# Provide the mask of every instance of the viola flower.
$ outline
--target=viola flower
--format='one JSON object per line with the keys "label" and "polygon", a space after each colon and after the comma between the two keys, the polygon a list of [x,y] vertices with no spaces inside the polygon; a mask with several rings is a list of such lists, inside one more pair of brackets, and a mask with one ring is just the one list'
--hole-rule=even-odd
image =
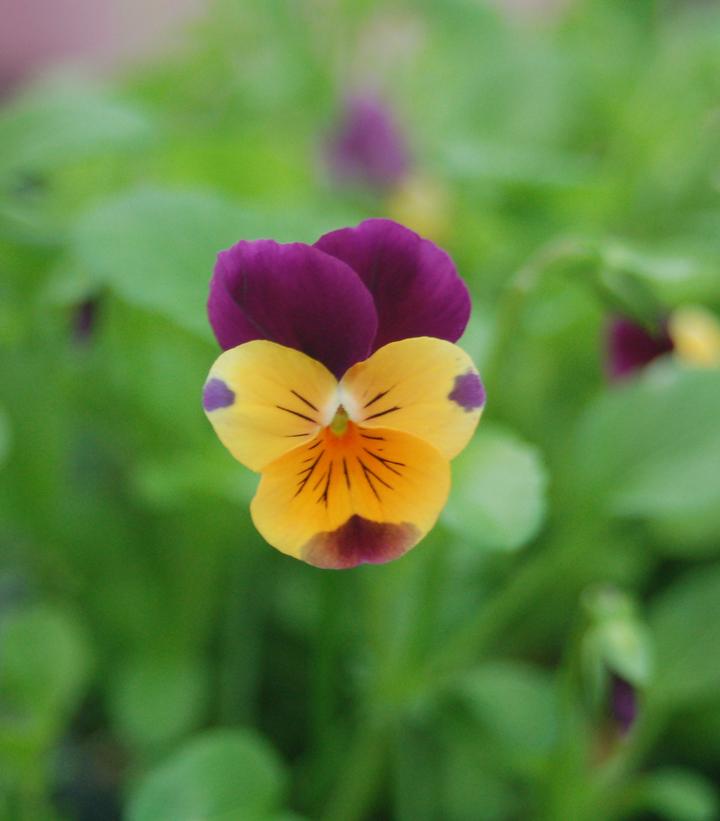
{"label": "viola flower", "polygon": [[396,559],[418,543],[434,525],[450,489],[450,460],[464,448],[475,430],[485,402],[485,390],[471,359],[454,342],[462,335],[470,314],[469,294],[447,253],[392,220],[375,219],[322,236],[314,245],[280,244],[270,240],[244,241],[220,253],[210,287],[209,319],[223,352],[213,365],[204,389],[204,408],[223,445],[244,465],[262,476],[250,510],[255,526],[269,543],[282,552],[322,568],[344,568]]}
{"label": "viola flower", "polygon": [[613,317],[608,327],[607,338],[607,369],[611,379],[620,380],[645,367],[660,356],[672,353],[682,362],[688,365],[700,367],[720,367],[720,321],[708,310],[699,306],[684,306],[674,310],[660,325],[655,334],[624,316]]}
{"label": "viola flower", "polygon": [[391,109],[375,96],[369,93],[351,96],[347,100],[341,118],[335,129],[329,136],[325,145],[325,160],[331,175],[341,184],[355,184],[383,192],[400,184],[406,176],[411,165],[409,149],[403,135],[395,121]]}
{"label": "viola flower", "polygon": [[622,315],[611,318],[607,331],[607,368],[609,377],[613,380],[621,380],[644,368],[657,358],[673,351],[673,343],[668,333],[666,322],[654,333]]}
{"label": "viola flower", "polygon": [[638,712],[637,693],[635,686],[626,679],[616,673],[611,673],[610,680],[610,706],[612,717],[620,732],[624,735],[629,732],[636,720]]}

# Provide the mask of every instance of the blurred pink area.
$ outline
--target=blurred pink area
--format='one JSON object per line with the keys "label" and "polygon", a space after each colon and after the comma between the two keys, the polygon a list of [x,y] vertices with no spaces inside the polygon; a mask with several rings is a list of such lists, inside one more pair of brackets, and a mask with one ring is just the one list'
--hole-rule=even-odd
{"label": "blurred pink area", "polygon": [[29,80],[51,67],[67,64],[104,72],[171,45],[180,38],[183,26],[207,8],[207,0],[0,0],[0,87],[7,88]]}

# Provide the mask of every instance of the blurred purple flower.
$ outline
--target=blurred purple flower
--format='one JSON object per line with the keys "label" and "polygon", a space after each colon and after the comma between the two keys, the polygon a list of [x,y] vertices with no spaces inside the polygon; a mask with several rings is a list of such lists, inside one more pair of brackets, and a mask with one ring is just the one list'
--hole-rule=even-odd
{"label": "blurred purple flower", "polygon": [[89,343],[97,324],[100,302],[99,297],[89,297],[84,300],[74,307],[72,317],[72,335],[74,342],[78,345],[84,345]]}
{"label": "blurred purple flower", "polygon": [[325,160],[332,177],[341,184],[358,184],[373,189],[385,190],[397,186],[408,173],[411,163],[408,145],[394,118],[392,110],[374,95],[367,93],[349,97],[339,121],[325,142]]}
{"label": "blurred purple flower", "polygon": [[610,705],[612,715],[622,734],[628,733],[636,719],[638,710],[637,705],[637,695],[635,687],[625,679],[613,672],[610,683]]}
{"label": "blurred purple flower", "polygon": [[664,320],[658,332],[652,333],[642,326],[623,316],[616,316],[610,319],[607,329],[606,355],[607,357],[606,366],[609,377],[613,380],[621,380],[642,369],[655,359],[674,350],[674,345],[667,328],[667,324]]}

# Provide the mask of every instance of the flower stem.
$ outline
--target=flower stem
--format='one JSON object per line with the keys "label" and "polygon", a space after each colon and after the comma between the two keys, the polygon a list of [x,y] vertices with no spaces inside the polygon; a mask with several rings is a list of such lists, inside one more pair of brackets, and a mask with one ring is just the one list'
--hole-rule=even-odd
{"label": "flower stem", "polygon": [[574,238],[561,238],[542,247],[517,271],[500,300],[493,343],[483,370],[484,381],[489,385],[494,385],[505,362],[508,351],[522,324],[521,319],[528,297],[535,292],[547,274],[559,263],[574,263],[591,262],[596,259],[596,251],[590,242]]}
{"label": "flower stem", "polygon": [[390,723],[379,716],[370,715],[363,723],[358,732],[346,760],[339,780],[322,817],[322,821],[361,821],[366,815],[367,809],[376,794],[386,756],[390,732]]}

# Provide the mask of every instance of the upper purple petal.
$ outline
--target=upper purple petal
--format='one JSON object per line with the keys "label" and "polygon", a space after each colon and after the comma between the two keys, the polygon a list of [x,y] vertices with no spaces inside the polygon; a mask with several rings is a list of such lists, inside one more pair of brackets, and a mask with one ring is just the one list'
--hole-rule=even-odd
{"label": "upper purple petal", "polygon": [[376,334],[377,318],[371,295],[352,269],[346,264],[314,247],[299,243],[280,244],[270,240],[242,241],[219,254],[210,287],[208,310],[210,322],[221,347],[228,349],[254,339],[267,339],[299,350],[321,362],[339,378],[352,364],[367,357]]}
{"label": "upper purple petal", "polygon": [[610,320],[607,329],[607,370],[610,378],[615,380],[622,379],[643,368],[656,358],[673,350],[673,343],[668,333],[665,322],[656,333],[652,333],[642,326],[623,316],[616,316]]}
{"label": "upper purple petal", "polygon": [[466,285],[459,276],[449,255],[434,244],[395,222],[385,219],[370,219],[353,228],[340,229],[325,235],[317,241],[316,247],[346,263],[356,271],[372,294],[378,317],[378,332],[373,344],[374,350],[390,342],[417,336],[431,336],[454,342],[462,335],[470,315],[470,298]]}

